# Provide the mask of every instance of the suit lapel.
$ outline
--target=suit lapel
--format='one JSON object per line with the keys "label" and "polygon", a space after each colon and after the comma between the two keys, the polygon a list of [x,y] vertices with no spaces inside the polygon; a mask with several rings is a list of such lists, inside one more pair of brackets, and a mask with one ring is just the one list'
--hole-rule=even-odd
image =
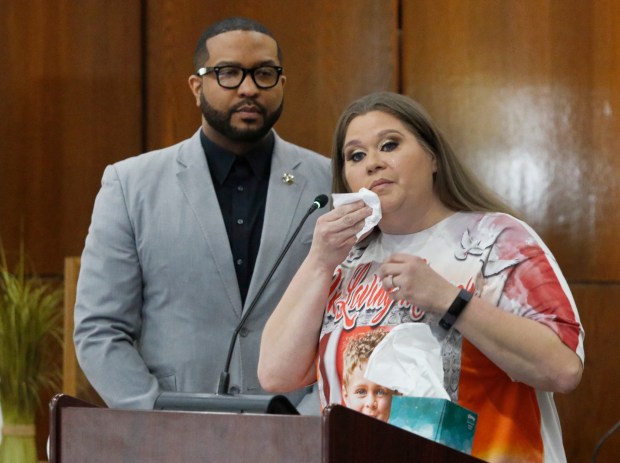
{"label": "suit lapel", "polygon": [[[246,306],[251,303],[297,225],[305,211],[300,210],[300,202],[307,179],[300,172],[299,167],[302,161],[295,150],[288,147],[291,146],[276,135],[270,175],[263,229],[260,246],[251,282],[246,300]],[[291,183],[284,182],[282,177],[287,174],[295,176]]]}
{"label": "suit lapel", "polygon": [[200,227],[199,236],[205,240],[216,265],[215,271],[219,274],[222,281],[222,286],[228,297],[236,313],[241,314],[241,302],[232,255],[226,230],[200,139],[200,130],[186,143],[181,144],[177,156],[177,177],[179,185],[195,215]]}

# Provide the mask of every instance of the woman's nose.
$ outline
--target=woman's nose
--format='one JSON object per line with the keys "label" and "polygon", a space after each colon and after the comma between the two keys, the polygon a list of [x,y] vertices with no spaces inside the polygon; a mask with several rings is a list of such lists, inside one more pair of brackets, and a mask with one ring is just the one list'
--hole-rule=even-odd
{"label": "woman's nose", "polygon": [[377,170],[385,167],[385,164],[381,154],[373,150],[371,150],[366,157],[366,168],[368,173],[371,173]]}

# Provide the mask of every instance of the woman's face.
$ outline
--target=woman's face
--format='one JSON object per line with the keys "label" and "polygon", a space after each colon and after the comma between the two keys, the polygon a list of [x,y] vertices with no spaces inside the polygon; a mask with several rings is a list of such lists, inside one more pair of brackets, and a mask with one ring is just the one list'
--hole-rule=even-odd
{"label": "woman's face", "polygon": [[364,378],[364,371],[366,367],[366,361],[362,365],[354,369],[348,380],[347,385],[342,387],[343,398],[346,406],[354,410],[387,422],[389,418],[391,407],[393,391],[378,384]]}
{"label": "woman's face", "polygon": [[436,204],[438,200],[433,189],[433,173],[437,171],[434,157],[425,151],[414,136],[398,118],[380,111],[373,111],[352,119],[346,132],[343,149],[345,179],[351,191],[355,192],[364,187],[376,193],[380,198],[383,217],[389,221],[393,221],[395,217],[405,222],[412,219],[411,214],[424,213]]}

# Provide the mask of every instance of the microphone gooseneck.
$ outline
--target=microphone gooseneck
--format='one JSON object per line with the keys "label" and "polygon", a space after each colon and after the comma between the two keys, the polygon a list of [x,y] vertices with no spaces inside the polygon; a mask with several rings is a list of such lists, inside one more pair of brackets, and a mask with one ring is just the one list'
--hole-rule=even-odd
{"label": "microphone gooseneck", "polygon": [[593,452],[591,460],[592,463],[595,463],[600,449],[605,441],[614,433],[620,428],[620,420],[619,420],[603,435],[596,445]]}
{"label": "microphone gooseneck", "polygon": [[232,336],[228,351],[224,369],[221,373],[218,385],[218,389],[217,393],[221,395],[228,395],[230,376],[229,370],[236,340],[241,329],[252,312],[270,280],[294,241],[308,217],[316,210],[324,207],[328,202],[328,195],[322,194],[316,197],[308,210],[305,214],[281,253],[250,304],[235,329]]}

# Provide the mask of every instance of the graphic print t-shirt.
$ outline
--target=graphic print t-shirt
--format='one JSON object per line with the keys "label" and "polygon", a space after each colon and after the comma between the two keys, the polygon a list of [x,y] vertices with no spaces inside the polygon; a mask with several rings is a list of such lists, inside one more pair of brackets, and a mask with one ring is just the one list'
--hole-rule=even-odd
{"label": "graphic print t-shirt", "polygon": [[377,272],[382,262],[394,252],[411,254],[424,258],[428,265],[454,285],[460,287],[510,313],[537,321],[552,329],[566,345],[576,352],[583,361],[583,331],[573,298],[553,256],[538,236],[528,225],[506,214],[460,212],[452,215],[429,229],[410,235],[379,235],[355,248],[334,273],[320,337],[318,360],[318,381],[322,406],[334,403],[345,405],[342,395],[343,353],[350,338],[378,328],[388,331],[402,323],[426,323],[441,346],[445,388],[453,401],[477,413],[478,419],[472,454],[489,462],[548,462],[565,461],[559,422],[551,394],[512,380],[454,329],[447,332],[438,326],[439,316],[428,314],[404,300],[392,301],[382,287]]}

